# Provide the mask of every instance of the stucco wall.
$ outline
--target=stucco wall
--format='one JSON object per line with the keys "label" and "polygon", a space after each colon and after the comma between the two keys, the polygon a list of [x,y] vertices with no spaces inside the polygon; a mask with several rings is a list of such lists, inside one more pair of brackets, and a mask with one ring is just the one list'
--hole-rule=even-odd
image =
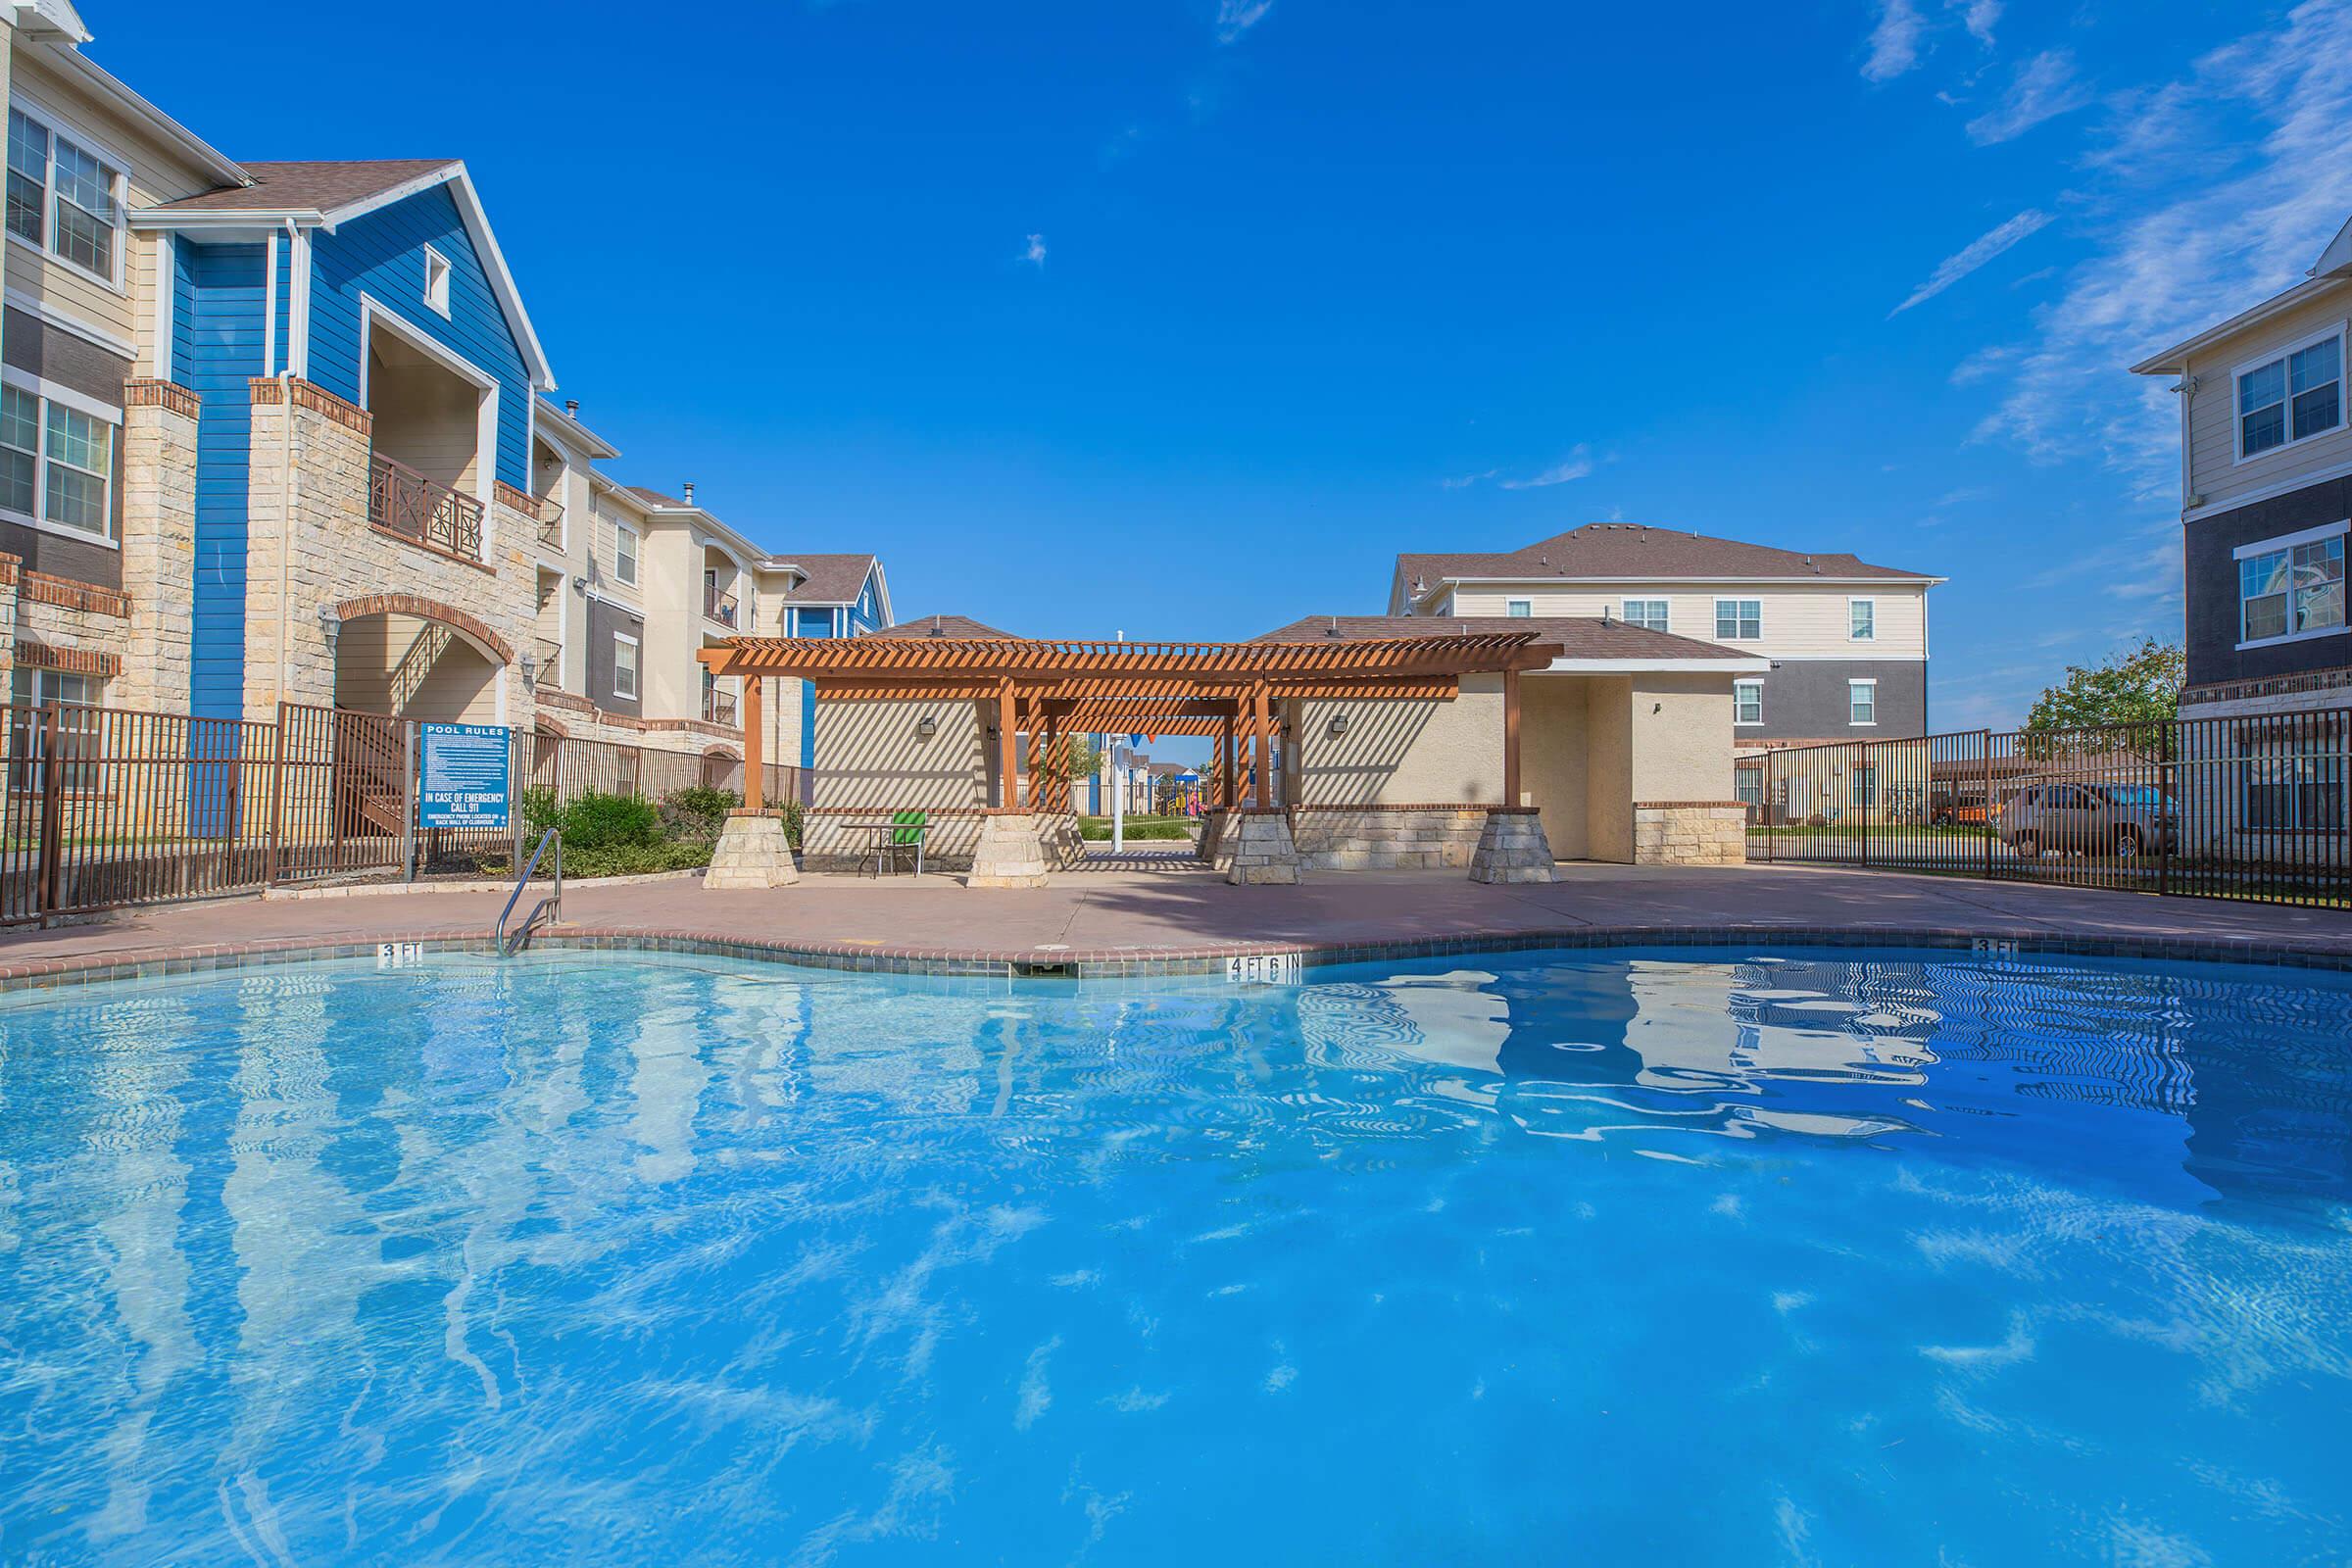
{"label": "stucco wall", "polygon": [[1583,858],[1588,856],[1589,726],[1587,707],[1588,678],[1562,675],[1541,675],[1521,680],[1521,739],[1522,784],[1528,803],[1538,807],[1548,843],[1558,858]]}
{"label": "stucco wall", "polygon": [[[812,805],[820,808],[845,807],[883,811],[911,808],[972,808],[987,803],[982,724],[978,705],[965,701],[820,701],[815,705],[815,780]],[[927,715],[936,720],[937,732],[928,742],[917,737],[918,722]]]}
{"label": "stucco wall", "polygon": [[[1310,700],[1298,703],[1298,805],[1500,803],[1503,717],[1500,676],[1465,676],[1458,696],[1450,701]],[[1348,733],[1335,739],[1328,731],[1333,713],[1346,712]]]}
{"label": "stucco wall", "polygon": [[1631,684],[1632,773],[1631,799],[1637,801],[1728,801],[1733,797],[1731,676],[1720,674],[1665,675],[1647,674],[1634,677]]}
{"label": "stucco wall", "polygon": [[1633,855],[1633,758],[1634,744],[1632,679],[1624,676],[1592,677],[1587,686],[1587,784],[1585,858],[1629,862]]}

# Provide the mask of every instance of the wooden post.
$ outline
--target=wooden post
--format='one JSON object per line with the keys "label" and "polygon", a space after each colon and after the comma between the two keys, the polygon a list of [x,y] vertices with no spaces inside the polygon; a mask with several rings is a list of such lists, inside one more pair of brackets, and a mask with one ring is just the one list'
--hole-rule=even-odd
{"label": "wooden post", "polygon": [[1042,783],[1042,791],[1032,791],[1041,797],[1043,808],[1056,812],[1066,809],[1067,803],[1061,798],[1068,786],[1064,775],[1067,758],[1059,749],[1058,714],[1049,712],[1044,718],[1042,748],[1035,753],[1045,762],[1042,768],[1033,760],[1032,778]]}
{"label": "wooden post", "polygon": [[744,798],[746,809],[756,811],[763,809],[763,744],[764,738],[761,709],[763,678],[757,674],[746,674],[740,703],[744,737]]}
{"label": "wooden post", "polygon": [[1257,773],[1255,799],[1257,809],[1271,809],[1271,728],[1272,724],[1268,690],[1264,683],[1260,682],[1252,686],[1253,726],[1255,737],[1255,764]]}
{"label": "wooden post", "polygon": [[1508,668],[1503,674],[1503,784],[1504,804],[1512,808],[1521,806],[1520,671]]}
{"label": "wooden post", "polygon": [[1238,806],[1238,699],[1234,710],[1224,714],[1220,739],[1221,753],[1220,792],[1219,808],[1230,810]]}
{"label": "wooden post", "polygon": [[999,806],[1005,810],[1016,809],[1018,803],[1018,782],[1015,766],[1015,735],[1017,722],[1014,687],[1009,677],[1000,682],[999,701],[999,738],[1000,773]]}

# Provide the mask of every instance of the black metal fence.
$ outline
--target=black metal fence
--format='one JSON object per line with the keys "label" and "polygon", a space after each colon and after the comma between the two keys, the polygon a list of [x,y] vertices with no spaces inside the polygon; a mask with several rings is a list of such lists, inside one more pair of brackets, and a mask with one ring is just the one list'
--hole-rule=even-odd
{"label": "black metal fence", "polygon": [[[742,792],[744,763],[733,756],[669,752],[515,728],[507,730],[512,809],[507,828],[423,827],[417,817],[418,723],[378,715],[287,704],[269,721],[219,719],[68,705],[0,704],[0,759],[6,770],[0,797],[0,925],[319,879],[429,871],[506,858],[521,831],[520,792],[545,788],[562,803],[592,792],[633,795],[656,801],[696,785]],[[762,770],[766,796],[777,803],[806,799],[804,769],[770,764]]]}
{"label": "black metal fence", "polygon": [[1742,756],[1735,761],[1736,794],[1748,808],[1747,851],[1750,861],[1835,864],[2178,894],[2352,907],[2352,709],[2210,718],[2054,732],[1978,730],[1905,739],[1788,748]]}

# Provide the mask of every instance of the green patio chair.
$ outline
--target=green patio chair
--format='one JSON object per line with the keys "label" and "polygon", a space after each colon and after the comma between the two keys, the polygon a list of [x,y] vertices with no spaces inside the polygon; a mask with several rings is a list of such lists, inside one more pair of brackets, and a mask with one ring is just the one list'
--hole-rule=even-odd
{"label": "green patio chair", "polygon": [[894,859],[904,849],[911,847],[914,853],[915,874],[918,878],[922,874],[924,843],[927,832],[927,812],[915,809],[894,811],[891,819],[894,825],[889,836],[889,848]]}

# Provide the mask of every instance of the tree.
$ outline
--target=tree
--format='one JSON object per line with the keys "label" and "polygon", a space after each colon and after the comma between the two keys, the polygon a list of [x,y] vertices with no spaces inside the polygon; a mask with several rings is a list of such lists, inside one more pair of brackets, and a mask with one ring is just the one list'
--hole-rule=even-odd
{"label": "tree", "polygon": [[2044,690],[2031,710],[2025,727],[2028,732],[2045,734],[2058,731],[2119,725],[2147,725],[2176,719],[2179,695],[2186,673],[2183,648],[2147,638],[2137,649],[2117,652],[2095,666],[2069,665],[2065,680]]}
{"label": "tree", "polygon": [[1059,780],[1074,781],[1094,776],[1099,772],[1102,754],[1086,735],[1063,736],[1057,746],[1051,750],[1040,746],[1032,763],[1040,774]]}

